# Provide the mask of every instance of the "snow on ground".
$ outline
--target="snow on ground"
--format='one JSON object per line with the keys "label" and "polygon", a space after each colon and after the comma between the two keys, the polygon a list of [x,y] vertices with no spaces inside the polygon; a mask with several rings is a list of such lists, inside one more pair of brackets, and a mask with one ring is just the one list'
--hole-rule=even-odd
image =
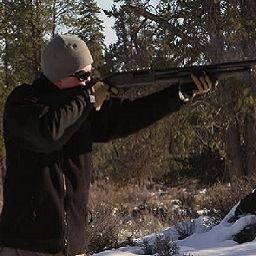
{"label": "snow on ground", "polygon": [[180,248],[179,252],[181,256],[185,255],[198,256],[256,256],[256,240],[247,243],[239,244],[232,240],[233,235],[237,234],[245,227],[251,224],[256,224],[256,215],[248,215],[242,216],[236,221],[231,223],[228,221],[234,213],[236,206],[234,206],[226,217],[218,225],[212,226],[209,221],[209,218],[205,217],[200,217],[192,222],[193,226],[193,234],[190,236],[182,240],[178,240],[177,228],[173,227],[164,230],[160,233],[141,238],[136,241],[137,246],[131,247],[123,247],[116,250],[106,251],[94,255],[97,256],[126,256],[143,255],[143,240],[147,240],[150,244],[154,243],[156,236],[169,237],[174,240],[177,240],[177,244]]}

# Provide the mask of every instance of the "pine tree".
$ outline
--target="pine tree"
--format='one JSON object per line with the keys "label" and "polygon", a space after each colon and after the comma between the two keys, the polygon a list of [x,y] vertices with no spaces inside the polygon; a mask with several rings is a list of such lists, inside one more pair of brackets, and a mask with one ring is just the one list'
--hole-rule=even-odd
{"label": "pine tree", "polygon": [[1,40],[4,46],[2,51],[3,67],[5,74],[6,81],[5,82],[6,86],[14,86],[24,82],[30,82],[40,75],[40,54],[43,43],[43,37],[45,33],[44,28],[44,18],[45,20],[44,11],[44,4],[37,0],[28,0],[24,1],[3,1],[3,10],[1,18],[3,23],[4,29],[3,33],[1,35]]}
{"label": "pine tree", "polygon": [[[94,67],[97,72],[99,72],[104,64],[104,52],[106,48],[104,41],[105,37],[103,33],[103,21],[98,18],[100,11],[99,7],[97,5],[95,0],[84,0],[79,2],[78,9],[78,15],[75,28],[71,29],[70,31],[78,36],[86,42],[90,50],[94,60]],[[96,73],[96,77],[100,73]]]}
{"label": "pine tree", "polygon": [[[115,63],[116,67],[122,68],[133,69],[139,66],[140,60],[136,51],[136,44],[132,39],[139,41],[138,35],[144,30],[151,28],[153,32],[153,42],[152,34],[147,37],[145,33],[143,39],[153,50],[153,63],[157,63],[157,67],[169,66],[173,64],[176,66],[238,60],[246,57],[255,58],[255,18],[255,4],[253,0],[241,1],[197,0],[193,1],[185,0],[168,1],[162,0],[152,8],[144,1],[119,1],[115,1],[121,4],[120,9],[114,8],[108,14],[116,18],[116,29],[119,40],[112,48],[117,52],[111,58],[118,57],[119,62]],[[247,153],[243,151],[244,129],[244,118],[246,113],[252,109],[252,115],[246,119],[246,126],[250,127],[248,120],[253,124],[254,108],[255,97],[252,93],[253,87],[247,88],[255,82],[243,84],[245,80],[236,79],[228,82],[222,81],[220,88],[215,91],[218,97],[209,99],[211,103],[199,100],[182,115],[172,116],[170,123],[171,131],[170,144],[173,151],[170,150],[170,158],[188,157],[191,152],[200,153],[210,148],[213,152],[218,151],[221,157],[226,158],[227,164],[235,159],[242,159]],[[236,140],[241,148],[240,153],[236,153],[230,156],[231,150],[224,146],[231,142]],[[225,130],[235,124],[236,128],[229,140],[225,141]],[[136,32],[136,38],[133,30],[142,20],[146,20],[140,28],[140,33]],[[240,176],[246,173],[244,169],[237,172]],[[250,166],[255,165],[251,157],[247,157],[251,162]],[[131,16],[135,25],[128,21]],[[233,175],[231,169],[229,177]],[[242,166],[241,161],[237,164]]]}
{"label": "pine tree", "polygon": [[141,15],[137,15],[137,14],[130,10],[130,6],[144,6],[143,0],[130,1],[128,0],[118,0],[114,2],[117,2],[119,6],[114,5],[111,11],[104,11],[107,15],[116,19],[114,27],[117,35],[118,41],[110,47],[112,52],[108,54],[112,59],[107,61],[112,61],[118,58],[118,62],[113,62],[117,65],[113,68],[116,70],[128,70],[142,68],[147,68],[152,66],[152,61],[154,58],[155,52],[153,43],[153,39],[154,33],[156,29],[153,22],[146,18]]}

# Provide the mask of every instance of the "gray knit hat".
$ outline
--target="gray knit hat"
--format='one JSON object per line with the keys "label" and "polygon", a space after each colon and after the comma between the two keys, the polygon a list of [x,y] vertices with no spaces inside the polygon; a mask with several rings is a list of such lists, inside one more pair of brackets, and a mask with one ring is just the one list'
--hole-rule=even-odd
{"label": "gray knit hat", "polygon": [[51,82],[55,82],[71,75],[80,70],[88,65],[92,64],[93,60],[90,52],[85,42],[78,37],[73,35],[59,35],[52,39],[44,49],[41,56],[42,72]]}

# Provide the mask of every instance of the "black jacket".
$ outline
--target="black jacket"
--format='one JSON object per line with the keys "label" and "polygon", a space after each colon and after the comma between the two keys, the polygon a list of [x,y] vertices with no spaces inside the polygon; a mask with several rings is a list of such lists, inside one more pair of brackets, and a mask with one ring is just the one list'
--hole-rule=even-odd
{"label": "black jacket", "polygon": [[87,209],[90,181],[90,176],[92,171],[91,152],[93,142],[106,142],[114,138],[126,136],[150,125],[165,116],[179,109],[182,104],[178,97],[178,86],[173,86],[151,95],[131,101],[127,100],[120,101],[116,98],[105,101],[100,111],[95,111],[83,86],[61,90],[42,76],[31,85],[24,84],[15,88],[8,98],[5,106],[4,117],[4,137],[6,148],[6,157],[7,172],[4,185],[4,204],[0,224],[0,245],[48,253],[56,253],[64,250],[68,255],[83,253],[85,248],[85,232]]}

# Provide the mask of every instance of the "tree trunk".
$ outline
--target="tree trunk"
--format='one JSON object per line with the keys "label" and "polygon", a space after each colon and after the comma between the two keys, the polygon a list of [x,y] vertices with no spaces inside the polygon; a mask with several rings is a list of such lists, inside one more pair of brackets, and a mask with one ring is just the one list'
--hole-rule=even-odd
{"label": "tree trunk", "polygon": [[256,110],[254,107],[251,111],[246,114],[245,119],[245,171],[247,176],[251,176],[255,174],[256,174]]}
{"label": "tree trunk", "polygon": [[226,164],[228,169],[229,175],[230,180],[233,181],[237,178],[240,178],[244,176],[243,162],[241,146],[240,145],[240,140],[239,131],[238,127],[237,122],[235,122],[229,126],[226,132],[226,139],[225,137],[226,143]]}
{"label": "tree trunk", "polygon": [[223,36],[222,25],[220,19],[221,14],[221,10],[220,1],[212,0],[207,0],[209,1],[204,1],[204,7],[208,14],[208,28],[210,35],[210,45],[209,43],[207,54],[213,62],[219,63],[223,61],[223,46],[224,48]]}

